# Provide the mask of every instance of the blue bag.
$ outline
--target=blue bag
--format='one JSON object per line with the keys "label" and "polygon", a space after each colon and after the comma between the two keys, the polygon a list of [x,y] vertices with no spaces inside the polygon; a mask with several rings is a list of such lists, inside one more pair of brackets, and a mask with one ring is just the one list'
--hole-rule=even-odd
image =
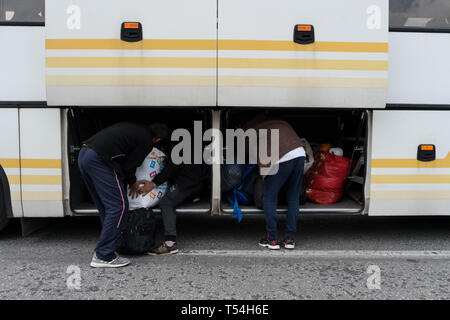
{"label": "blue bag", "polygon": [[233,218],[237,218],[239,223],[242,219],[242,211],[239,207],[239,204],[244,205],[249,205],[253,203],[253,197],[255,182],[259,175],[256,165],[248,165],[242,175],[240,184],[234,188],[228,195],[228,200],[233,207],[234,205]]}

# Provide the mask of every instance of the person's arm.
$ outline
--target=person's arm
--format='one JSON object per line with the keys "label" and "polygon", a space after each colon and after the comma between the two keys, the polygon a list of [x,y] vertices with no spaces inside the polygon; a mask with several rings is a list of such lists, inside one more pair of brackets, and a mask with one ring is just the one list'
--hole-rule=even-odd
{"label": "person's arm", "polygon": [[158,186],[173,178],[176,174],[180,168],[181,165],[175,165],[168,157],[165,165],[163,169],[160,173],[156,175],[152,181],[154,182],[155,186]]}
{"label": "person's arm", "polygon": [[125,176],[124,180],[125,184],[129,186],[130,188],[129,196],[133,199],[137,198],[139,191],[138,193],[139,188],[143,181],[137,181],[135,172],[137,168],[141,165],[145,158],[149,154],[148,149],[144,147],[139,147],[139,145],[124,159],[124,163],[122,167]]}
{"label": "person's arm", "polygon": [[145,196],[155,188],[164,183],[175,176],[180,169],[181,165],[174,165],[168,158],[166,165],[160,173],[154,177],[152,181],[142,180],[138,181],[138,184],[143,184],[136,191],[143,196]]}

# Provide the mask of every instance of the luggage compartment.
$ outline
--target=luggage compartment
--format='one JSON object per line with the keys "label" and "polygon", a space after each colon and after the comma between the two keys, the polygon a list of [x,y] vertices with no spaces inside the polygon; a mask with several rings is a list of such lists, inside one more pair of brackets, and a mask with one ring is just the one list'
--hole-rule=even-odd
{"label": "luggage compartment", "polygon": [[[82,179],[77,163],[78,154],[83,141],[102,129],[117,122],[128,121],[145,124],[149,124],[156,121],[166,123],[171,131],[180,128],[184,128],[192,132],[194,125],[194,121],[202,121],[203,131],[211,127],[211,112],[197,109],[179,109],[174,110],[167,107],[163,109],[151,108],[131,108],[121,109],[116,108],[93,108],[89,109],[77,108],[68,109],[67,116],[67,157],[70,189],[68,193],[69,197],[69,203],[71,212],[76,215],[96,214],[97,210],[94,205]],[[182,212],[209,213],[211,209],[211,195],[210,186],[206,186],[201,193],[197,194],[185,201],[185,203],[178,207],[177,212]],[[169,147],[169,142],[165,142],[162,147]],[[193,202],[193,198],[200,198],[200,201]],[[155,211],[159,213],[159,207],[154,207]]]}
{"label": "luggage compartment", "polygon": [[[291,124],[301,138],[306,138],[309,143],[330,144],[334,147],[341,147],[344,151],[344,157],[353,158],[355,166],[360,159],[360,169],[353,172],[353,166],[349,177],[346,181],[345,187],[347,191],[339,202],[328,205],[315,204],[309,200],[300,205],[300,213],[332,213],[355,214],[363,212],[365,205],[366,166],[368,134],[368,118],[369,112],[365,110],[316,110],[306,109],[302,111],[285,109],[273,109],[264,111],[272,118],[277,118],[285,120]],[[263,111],[254,109],[240,110],[230,109],[223,114],[221,125],[222,130],[239,126]],[[227,195],[223,193],[221,197],[221,211],[228,214],[233,213],[233,207],[227,199]],[[264,213],[253,205],[239,205],[243,213]],[[285,198],[279,197],[278,212],[286,212]]]}

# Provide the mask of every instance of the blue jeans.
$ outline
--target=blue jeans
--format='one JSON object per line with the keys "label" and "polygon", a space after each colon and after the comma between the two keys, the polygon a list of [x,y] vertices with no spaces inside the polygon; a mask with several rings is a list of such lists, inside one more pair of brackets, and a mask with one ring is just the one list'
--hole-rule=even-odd
{"label": "blue jeans", "polygon": [[125,220],[124,216],[128,210],[128,203],[127,192],[122,181],[119,180],[116,173],[113,169],[106,165],[96,152],[88,147],[83,147],[80,151],[78,159],[78,163],[83,179],[92,198],[99,212],[102,228],[99,240],[95,251],[98,258],[105,261],[112,261],[116,256],[115,252],[117,249],[117,241],[120,234],[120,230],[121,222]]}
{"label": "blue jeans", "polygon": [[297,221],[299,210],[299,201],[302,184],[304,167],[305,157],[300,157],[279,164],[279,168],[277,173],[273,175],[268,175],[264,180],[264,211],[266,222],[267,236],[270,241],[274,241],[278,240],[277,227],[277,213],[278,195],[283,185],[286,185],[286,197],[288,208],[286,223],[285,238],[287,239],[292,238],[293,239],[296,231]]}

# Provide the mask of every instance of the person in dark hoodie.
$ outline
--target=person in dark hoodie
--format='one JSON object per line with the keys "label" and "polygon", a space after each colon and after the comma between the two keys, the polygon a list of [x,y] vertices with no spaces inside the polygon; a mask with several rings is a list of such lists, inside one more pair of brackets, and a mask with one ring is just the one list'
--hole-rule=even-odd
{"label": "person in dark hoodie", "polygon": [[153,148],[154,144],[169,137],[169,131],[166,125],[161,123],[154,123],[149,126],[126,122],[119,122],[102,130],[84,142],[78,158],[78,163],[83,179],[92,198],[98,210],[102,226],[101,234],[90,265],[97,268],[114,268],[126,266],[131,262],[127,259],[117,256],[115,252],[117,248],[117,242],[120,232],[120,227],[128,208],[128,201],[125,187],[130,185],[131,195],[134,199],[138,194],[137,190],[142,181],[137,181],[135,174],[136,169],[143,161]]}
{"label": "person in dark hoodie", "polygon": [[[255,154],[258,155],[258,164],[262,178],[264,179],[263,186],[263,200],[264,212],[266,220],[266,236],[259,243],[260,246],[268,248],[272,250],[279,250],[282,244],[278,241],[277,212],[278,196],[282,187],[286,185],[286,197],[288,208],[286,219],[286,224],[285,237],[283,244],[286,249],[295,249],[295,243],[294,237],[296,232],[299,209],[299,202],[303,179],[303,173],[306,154],[303,147],[303,143],[291,125],[284,120],[271,118],[266,114],[260,114],[248,122],[244,126],[244,130],[252,129],[259,133],[262,129],[268,132],[268,137],[266,142],[259,139],[258,143],[248,147],[256,149]],[[278,130],[278,141],[275,141],[276,145],[273,146],[277,154],[271,154],[272,146],[272,140],[270,136],[272,130]],[[269,159],[264,162],[258,149],[262,143],[267,145],[262,149],[271,153],[267,155]]]}
{"label": "person in dark hoodie", "polygon": [[175,165],[169,158],[166,165],[163,170],[150,181],[142,181],[145,183],[138,189],[138,193],[144,196],[150,192],[156,187],[169,180],[171,187],[159,203],[164,226],[164,240],[161,245],[151,250],[148,255],[163,255],[174,254],[178,252],[176,226],[176,208],[188,198],[200,192],[204,186],[204,182],[209,176],[209,166],[205,164],[183,164]]}

